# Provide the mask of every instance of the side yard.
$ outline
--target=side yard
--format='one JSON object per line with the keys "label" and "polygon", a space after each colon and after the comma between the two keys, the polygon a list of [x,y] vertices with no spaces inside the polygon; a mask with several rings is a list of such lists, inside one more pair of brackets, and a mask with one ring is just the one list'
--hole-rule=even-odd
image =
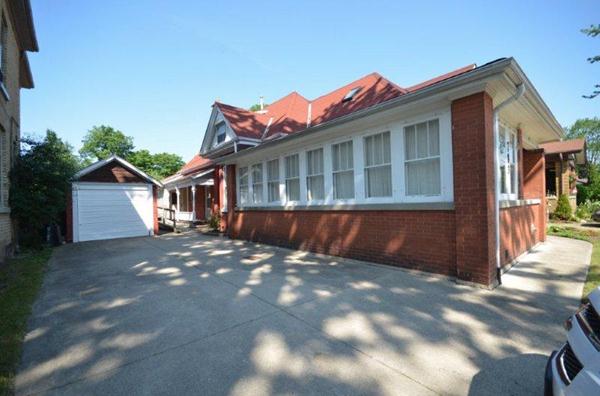
{"label": "side yard", "polygon": [[41,286],[46,265],[53,249],[46,248],[42,250],[26,252],[14,258],[8,260],[4,265],[0,266],[0,319],[0,370],[0,395],[8,395],[13,394],[14,376],[21,352],[22,343],[26,329],[27,320],[31,312],[31,308]]}
{"label": "side yard", "polygon": [[600,227],[583,227],[579,225],[557,224],[551,224],[548,228],[548,235],[552,235],[587,241],[593,244],[593,248],[590,266],[588,272],[583,291],[582,299],[585,300],[590,292],[597,287],[600,286]]}

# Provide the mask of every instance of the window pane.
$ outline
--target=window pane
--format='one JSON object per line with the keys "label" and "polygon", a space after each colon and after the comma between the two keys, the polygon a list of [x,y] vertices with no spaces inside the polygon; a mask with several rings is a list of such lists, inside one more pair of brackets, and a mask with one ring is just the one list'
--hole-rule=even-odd
{"label": "window pane", "polygon": [[439,195],[441,190],[440,171],[440,161],[439,158],[430,159],[405,163],[406,183],[406,195]]}
{"label": "window pane", "polygon": [[428,125],[429,127],[429,156],[435,156],[439,155],[439,122],[436,118],[436,120],[429,121]]}
{"label": "window pane", "polygon": [[267,177],[269,181],[279,181],[279,161],[280,160],[276,159],[267,162]]}
{"label": "window pane", "polygon": [[354,171],[345,171],[343,172],[338,172],[333,174],[334,194],[334,199],[350,199],[354,198]]}
{"label": "window pane", "polygon": [[239,170],[239,183],[240,199],[240,203],[243,205],[248,203],[249,194],[248,183],[248,167],[240,167]]}
{"label": "window pane", "polygon": [[366,182],[365,184],[367,197],[392,197],[391,166],[389,165],[379,167],[374,167],[365,169],[365,174]]}
{"label": "window pane", "polygon": [[286,180],[286,197],[287,201],[299,201],[300,199],[300,181],[297,177],[296,179],[290,179]]}
{"label": "window pane", "polygon": [[291,178],[298,177],[299,175],[299,158],[298,154],[294,154],[296,155],[292,155],[285,158],[285,177],[287,178]]}
{"label": "window pane", "polygon": [[268,201],[271,202],[276,202],[280,200],[279,183],[279,181],[275,182],[269,182],[267,188],[268,186]]}
{"label": "window pane", "polygon": [[323,149],[316,149],[318,150],[307,151],[307,175],[317,175],[323,173]]}
{"label": "window pane", "polygon": [[405,152],[407,160],[416,159],[416,144],[415,129],[414,125],[409,127],[405,128]]}
{"label": "window pane", "polygon": [[279,159],[275,159],[267,162],[267,180],[269,181],[267,185],[268,197],[268,202],[276,202],[280,200],[279,183]]}
{"label": "window pane", "polygon": [[427,123],[421,123],[416,125],[417,135],[417,158],[425,158],[429,156],[428,153],[429,152],[428,145],[427,127]]}
{"label": "window pane", "polygon": [[254,203],[259,203],[263,201],[263,175],[262,164],[256,164],[252,166],[252,182],[253,190],[252,195]]}
{"label": "window pane", "polygon": [[390,136],[390,132],[385,132],[383,135],[383,163],[387,164],[391,163],[391,149]]}
{"label": "window pane", "polygon": [[311,176],[307,177],[307,190],[308,200],[320,200],[324,199],[324,177],[321,175],[317,176]]}

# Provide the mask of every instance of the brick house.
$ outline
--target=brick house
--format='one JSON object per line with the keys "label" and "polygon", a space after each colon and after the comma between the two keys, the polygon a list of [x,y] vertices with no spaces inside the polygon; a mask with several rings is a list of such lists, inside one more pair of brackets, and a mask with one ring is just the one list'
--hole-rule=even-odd
{"label": "brick house", "polygon": [[15,227],[10,217],[9,196],[10,185],[8,176],[13,163],[19,152],[20,132],[20,88],[33,88],[34,84],[28,61],[27,51],[39,51],[35,33],[29,0],[1,0],[0,5],[1,12],[0,21],[0,262],[13,251],[15,239]]}
{"label": "brick house", "polygon": [[[182,187],[188,187],[185,208],[196,219],[201,206],[222,214],[221,227],[231,237],[382,263],[441,274],[490,287],[499,283],[502,269],[546,237],[545,178],[544,153],[539,144],[561,139],[563,130],[514,58],[502,58],[481,66],[470,65],[406,89],[374,73],[310,101],[295,91],[255,112],[217,102],[213,106],[200,153],[177,174],[164,181],[166,204],[182,205]],[[200,179],[204,184],[204,193],[197,194]],[[210,189],[212,196],[207,204],[206,193]]]}

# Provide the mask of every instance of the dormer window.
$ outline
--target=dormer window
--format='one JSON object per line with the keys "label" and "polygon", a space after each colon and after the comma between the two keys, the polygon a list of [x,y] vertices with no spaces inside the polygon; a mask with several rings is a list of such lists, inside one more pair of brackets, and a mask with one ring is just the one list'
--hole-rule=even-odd
{"label": "dormer window", "polygon": [[344,97],[342,100],[342,103],[344,103],[352,100],[356,94],[362,90],[362,87],[359,86],[359,87],[352,88]]}
{"label": "dormer window", "polygon": [[215,141],[215,145],[222,143],[226,140],[226,127],[225,122],[222,121],[216,125]]}

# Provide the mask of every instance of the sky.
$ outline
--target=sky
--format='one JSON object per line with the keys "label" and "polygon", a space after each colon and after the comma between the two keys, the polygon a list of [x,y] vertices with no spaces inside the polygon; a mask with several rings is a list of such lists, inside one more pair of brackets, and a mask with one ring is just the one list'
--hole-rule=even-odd
{"label": "sky", "polygon": [[581,29],[600,22],[600,1],[503,1],[491,3],[486,1],[445,2],[439,1],[246,1],[85,0],[31,0],[40,51],[29,55],[36,89],[22,90],[21,115],[21,135],[42,135],[51,128],[78,150],[88,130],[97,125],[109,125],[133,137],[136,148],[180,154],[186,162],[198,153],[214,100],[246,108],[258,102],[261,95],[269,103],[295,90],[307,98],[312,99],[375,71],[401,86],[406,87],[471,63],[480,65],[501,57],[514,56],[561,124],[566,127],[579,118],[600,116],[600,97],[594,100],[583,99],[600,80],[600,64],[589,64],[585,59],[600,52],[600,37],[590,38],[581,33]]}

